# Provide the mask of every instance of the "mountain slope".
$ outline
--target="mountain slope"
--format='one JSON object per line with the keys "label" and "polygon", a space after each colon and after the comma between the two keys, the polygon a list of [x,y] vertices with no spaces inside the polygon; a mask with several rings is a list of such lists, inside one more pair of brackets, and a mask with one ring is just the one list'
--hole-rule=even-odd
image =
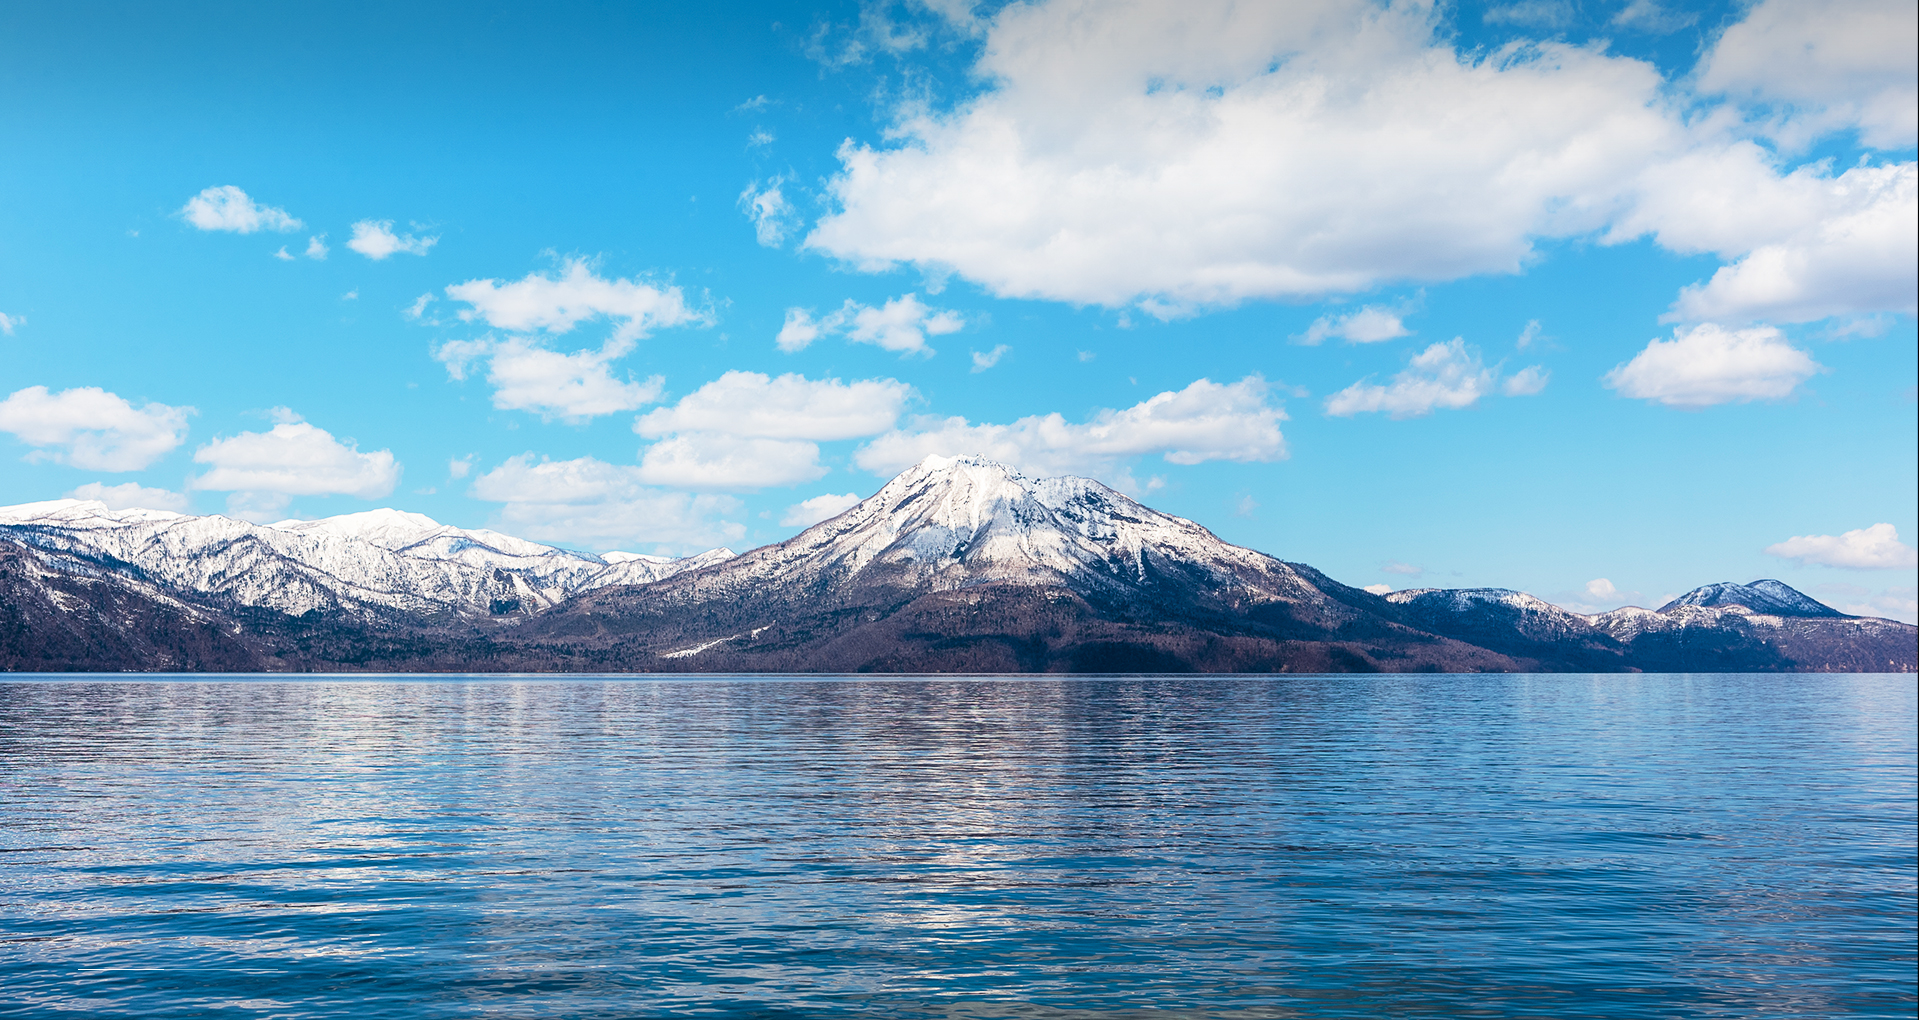
{"label": "mountain slope", "polygon": [[67,500],[0,509],[0,669],[222,669],[418,671],[1156,672],[1914,670],[1919,628],[1841,614],[1776,581],[1706,585],[1656,611],[1630,608],[1588,617],[1507,589],[1417,590],[1379,596],[1335,582],[1312,568],[1225,543],[1194,522],[1158,512],[1089,479],[1026,477],[988,460],[928,458],[853,508],[786,541],[736,556],[724,550],[676,560],[619,553],[590,556],[390,510],[266,526]]}
{"label": "mountain slope", "polygon": [[469,531],[441,525],[424,516],[392,510],[378,510],[318,520],[258,525],[219,516],[198,517],[151,510],[112,510],[95,501],[61,500],[0,508],[0,537],[42,550],[91,561],[98,569],[243,606],[264,608],[294,616],[315,612],[345,612],[356,616],[527,613],[559,603],[574,593],[604,585],[645,583],[732,555],[720,549],[686,561],[627,555],[616,560],[540,545],[486,530]]}
{"label": "mountain slope", "polygon": [[1628,607],[1597,615],[1577,614],[1522,593],[1501,589],[1423,589],[1390,593],[1387,600],[1403,608],[1411,625],[1511,655],[1560,662],[1567,668],[1681,671],[1829,670],[1842,671],[1911,671],[1919,666],[1919,631],[1906,623],[1845,615],[1778,581],[1768,579],[1746,585],[1724,582],[1696,588],[1657,611]]}
{"label": "mountain slope", "polygon": [[1110,669],[1514,669],[1521,665],[1508,657],[1404,626],[1378,597],[1331,581],[1317,571],[1223,542],[1193,522],[1154,511],[1095,481],[1076,478],[1032,479],[980,458],[930,458],[892,480],[871,499],[784,542],[638,589],[606,589],[588,593],[527,624],[523,638],[596,649],[604,662],[654,669],[981,669],[985,670]]}

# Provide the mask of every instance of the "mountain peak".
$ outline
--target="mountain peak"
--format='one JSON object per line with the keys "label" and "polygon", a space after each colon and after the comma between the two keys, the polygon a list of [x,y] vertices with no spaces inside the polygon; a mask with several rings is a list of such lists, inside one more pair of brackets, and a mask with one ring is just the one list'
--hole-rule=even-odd
{"label": "mountain peak", "polygon": [[1765,579],[1746,584],[1724,582],[1702,586],[1661,607],[1659,612],[1666,613],[1685,607],[1711,608],[1737,606],[1762,614],[1785,617],[1842,617],[1846,615],[1777,580]]}

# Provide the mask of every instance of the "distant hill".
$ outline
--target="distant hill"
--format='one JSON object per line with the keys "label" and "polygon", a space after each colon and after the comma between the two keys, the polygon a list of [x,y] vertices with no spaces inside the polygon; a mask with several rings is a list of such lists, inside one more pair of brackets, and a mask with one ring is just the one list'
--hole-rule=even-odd
{"label": "distant hill", "polygon": [[1196,523],[1157,512],[1097,482],[1079,478],[1029,478],[987,459],[929,457],[853,508],[788,540],[736,556],[724,549],[684,559],[581,554],[389,510],[267,526],[70,501],[0,508],[0,667],[15,670],[537,670],[676,672],[1212,672],[1762,670],[1914,671],[1919,631],[1902,622],[1846,616],[1777,581],[1705,585],[1663,607],[1582,616],[1514,591],[1429,589],[1378,596],[1334,581],[1314,569],[1223,542]]}

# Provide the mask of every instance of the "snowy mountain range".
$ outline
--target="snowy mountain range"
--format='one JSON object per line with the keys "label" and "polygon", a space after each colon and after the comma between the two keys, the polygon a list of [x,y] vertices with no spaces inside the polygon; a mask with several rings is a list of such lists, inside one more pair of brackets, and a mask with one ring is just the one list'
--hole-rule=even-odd
{"label": "snowy mountain range", "polygon": [[389,510],[265,525],[68,500],[0,508],[0,664],[11,668],[764,671],[1433,671],[1579,669],[1914,669],[1916,629],[1907,624],[1843,615],[1776,581],[1706,585],[1659,609],[1580,615],[1518,592],[1495,589],[1398,591],[1382,597],[1332,581],[1314,569],[1223,542],[1198,524],[1153,510],[1091,479],[1031,478],[980,457],[927,458],[854,507],[785,541],[736,556],[724,548],[681,560],[614,552],[597,557]]}
{"label": "snowy mountain range", "polygon": [[292,615],[322,610],[491,613],[538,611],[598,586],[643,584],[731,557],[725,548],[682,559],[613,552],[598,556],[542,545],[487,530],[465,530],[442,525],[422,515],[383,509],[310,521],[289,520],[262,526],[220,516],[192,516],[146,509],[112,510],[98,501],[62,500],[0,508],[0,538],[53,554],[83,559],[152,583]]}

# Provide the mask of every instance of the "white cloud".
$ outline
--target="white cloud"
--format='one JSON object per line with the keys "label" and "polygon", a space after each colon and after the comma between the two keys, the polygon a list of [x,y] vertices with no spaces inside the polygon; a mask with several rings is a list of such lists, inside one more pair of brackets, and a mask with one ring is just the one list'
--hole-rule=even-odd
{"label": "white cloud", "polygon": [[292,497],[284,493],[243,491],[230,494],[226,500],[227,516],[260,524],[274,523],[288,518],[288,510]]}
{"label": "white cloud", "polygon": [[982,372],[995,366],[1011,349],[1009,345],[1001,344],[987,352],[971,351],[971,359],[973,364],[972,373]]}
{"label": "white cloud", "polygon": [[656,376],[640,382],[614,377],[610,363],[631,350],[633,341],[610,340],[599,349],[562,353],[543,348],[527,337],[511,337],[506,340],[451,341],[435,349],[435,356],[447,366],[450,377],[463,380],[474,360],[486,360],[488,381],[494,389],[492,403],[498,409],[534,412],[545,418],[577,423],[596,416],[632,410],[657,400],[664,388],[664,377]]}
{"label": "white cloud", "polygon": [[783,526],[808,527],[836,516],[861,502],[860,497],[854,493],[840,494],[825,494],[807,499],[787,507],[779,523]]}
{"label": "white cloud", "polygon": [[1481,18],[1489,24],[1514,24],[1547,29],[1561,28],[1570,24],[1576,14],[1569,0],[1516,0],[1516,2],[1495,5],[1488,8]]}
{"label": "white cloud", "polygon": [[819,447],[810,441],[744,437],[697,432],[672,435],[644,448],[638,477],[645,483],[691,489],[741,491],[813,482],[826,474],[828,469],[819,462]]}
{"label": "white cloud", "polygon": [[1811,564],[1858,569],[1911,569],[1919,565],[1919,551],[1901,541],[1894,524],[1879,523],[1866,528],[1846,532],[1838,536],[1822,535],[1797,536],[1765,548],[1766,554]]}
{"label": "white cloud", "polygon": [[[781,190],[785,179],[776,177],[763,184],[757,181],[749,185],[740,195],[738,201],[740,207],[753,222],[758,243],[764,246],[777,248],[782,244],[789,232],[801,223],[800,213],[785,198]],[[770,134],[765,140],[771,141]]]}
{"label": "white cloud", "polygon": [[856,464],[881,475],[894,474],[930,455],[978,454],[1043,474],[1109,475],[1120,485],[1135,486],[1121,462],[1135,456],[1158,453],[1174,464],[1194,464],[1216,460],[1249,462],[1283,460],[1288,454],[1278,424],[1287,418],[1282,409],[1267,404],[1268,384],[1256,375],[1223,385],[1202,378],[1179,392],[1163,392],[1130,408],[1101,410],[1084,424],[1069,423],[1058,413],[1022,418],[1010,424],[972,424],[962,417],[914,419],[909,428],[883,433],[855,453]]}
{"label": "white cloud", "polygon": [[472,306],[457,313],[462,321],[481,320],[493,327],[517,333],[544,332],[557,335],[569,332],[582,322],[604,318],[616,324],[615,338],[638,339],[657,329],[683,325],[711,325],[712,313],[690,307],[679,287],[625,279],[598,277],[586,259],[567,259],[557,275],[531,273],[517,282],[501,283],[493,279],[476,279],[444,288],[449,298]]}
{"label": "white cloud", "polygon": [[926,345],[926,336],[950,334],[964,328],[964,319],[956,312],[933,308],[920,301],[914,292],[889,300],[876,308],[847,299],[841,309],[815,321],[808,310],[797,308],[789,309],[775,345],[789,353],[801,350],[823,334],[839,333],[852,342],[873,344],[887,350],[931,355],[934,351]]}
{"label": "white cloud", "polygon": [[642,452],[642,479],[648,483],[699,489],[743,490],[810,482],[826,474],[815,440],[837,440],[876,434],[894,426],[913,389],[892,379],[861,380],[848,384],[835,379],[811,380],[794,373],[773,378],[761,373],[730,371],[669,407],[650,412],[634,422],[635,433],[660,440]]}
{"label": "white cloud", "polygon": [[1303,344],[1316,345],[1331,337],[1338,337],[1353,343],[1372,343],[1410,335],[1399,315],[1382,308],[1367,306],[1357,311],[1339,317],[1323,316],[1314,322],[1300,339]]}
{"label": "white cloud", "polygon": [[1907,623],[1919,623],[1919,591],[1911,586],[1892,587],[1876,593],[1857,585],[1819,585],[1817,590],[1830,594],[1842,594],[1849,597],[1848,601],[1826,600],[1844,612],[1853,615],[1888,618]]}
{"label": "white cloud", "polygon": [[97,387],[72,388],[53,394],[44,386],[31,386],[15,392],[0,403],[0,429],[39,449],[27,459],[46,459],[88,469],[119,472],[143,469],[181,444],[185,439],[191,407],[177,407],[151,402],[137,409],[123,398]]}
{"label": "white cloud", "polygon": [[1586,593],[1592,597],[1602,602],[1613,601],[1620,593],[1612,581],[1605,578],[1598,578],[1588,582],[1585,586]]}
{"label": "white cloud", "polygon": [[1378,385],[1362,380],[1326,398],[1325,413],[1336,416],[1349,416],[1360,413],[1386,412],[1396,419],[1427,415],[1436,408],[1455,409],[1470,406],[1494,389],[1497,373],[1484,365],[1477,351],[1457,339],[1432,345],[1412,358],[1409,368],[1397,374],[1389,385]]}
{"label": "white cloud", "polygon": [[135,483],[110,485],[100,482],[91,482],[79,486],[67,493],[69,498],[100,501],[112,509],[139,508],[183,512],[188,509],[189,501],[186,495],[168,490],[141,486]]}
{"label": "white cloud", "polygon": [[448,472],[449,478],[457,480],[467,477],[477,460],[477,455],[470,454],[464,457],[450,458],[448,462]]}
{"label": "white cloud", "polygon": [[282,420],[265,433],[244,432],[230,438],[212,440],[195,451],[194,462],[210,465],[210,470],[190,480],[193,489],[289,496],[343,494],[372,499],[390,494],[400,479],[401,467],[389,449],[363,454],[354,443],[342,443],[326,431],[303,421],[283,419],[293,417],[289,411],[278,415]]}
{"label": "white cloud", "polygon": [[1621,27],[1656,34],[1668,34],[1697,23],[1698,13],[1671,10],[1652,0],[1631,0],[1628,4],[1613,16],[1611,24]]}
{"label": "white cloud", "polygon": [[281,209],[257,204],[240,188],[229,185],[207,188],[192,198],[177,213],[194,227],[203,231],[221,231],[245,234],[265,229],[281,232],[299,230],[304,224]]}
{"label": "white cloud", "polygon": [[848,385],[837,379],[810,380],[796,373],[775,378],[756,372],[729,371],[668,407],[653,411],[636,420],[634,431],[651,439],[685,431],[780,439],[838,440],[877,434],[893,426],[914,389],[893,379],[858,380]]}
{"label": "white cloud", "polygon": [[[1037,0],[1000,9],[973,70],[989,89],[947,114],[905,100],[885,148],[846,143],[828,189],[837,208],[818,222],[803,244],[870,271],[910,262],[926,273],[956,273],[1003,297],[1034,297],[1113,307],[1132,304],[1161,317],[1252,299],[1360,292],[1384,283],[1522,272],[1538,240],[1594,235],[1617,244],[1649,233],[1682,251],[1699,244],[1680,235],[1701,210],[1733,207],[1750,226],[1735,243],[1707,246],[1731,263],[1771,244],[1802,247],[1837,231],[1847,252],[1866,243],[1861,231],[1836,222],[1818,188],[1834,183],[1825,164],[1782,175],[1779,155],[1742,139],[1754,129],[1731,107],[1690,103],[1685,82],[1664,82],[1653,65],[1593,47],[1517,42],[1488,54],[1458,53],[1432,4],[1329,0],[1273,4]],[[1912,307],[1911,251],[1885,267],[1847,256],[1869,279],[1810,269],[1798,275],[1804,293],[1758,302],[1859,314]],[[1551,24],[1569,5],[1531,2],[1498,9],[1507,20]],[[1823,14],[1848,39],[1872,29],[1843,2]],[[1884,207],[1873,222],[1910,239],[1913,217]],[[1694,172],[1703,164],[1744,162],[1751,173]],[[1911,31],[1884,34],[1885,45],[1910,49]],[[1650,26],[1654,8],[1640,4],[1626,20]]]}
{"label": "white cloud", "polygon": [[0,313],[0,333],[11,337],[18,327],[25,325],[26,319],[20,316],[11,316],[5,313]]}
{"label": "white cloud", "polygon": [[1550,372],[1536,365],[1524,368],[1502,381],[1500,389],[1503,394],[1509,396],[1521,396],[1534,395],[1544,390],[1550,378]]}
{"label": "white cloud", "polygon": [[812,343],[823,331],[822,325],[811,317],[811,313],[805,309],[796,307],[787,309],[782,328],[776,338],[776,345],[781,351],[792,353],[803,349]]}
{"label": "white cloud", "polygon": [[[462,321],[478,321],[516,333],[566,334],[583,322],[602,318],[614,323],[613,333],[600,348],[567,353],[549,350],[528,335],[449,342],[434,351],[454,379],[464,379],[473,362],[486,360],[496,408],[537,412],[544,417],[576,422],[600,415],[636,409],[657,399],[664,385],[658,376],[640,383],[614,376],[611,363],[632,351],[638,339],[661,327],[711,324],[711,313],[689,307],[680,288],[630,280],[599,278],[585,260],[569,259],[556,276],[533,273],[516,282],[476,279],[446,287],[447,296],[470,306],[457,314]],[[424,313],[424,302],[413,307]]]}
{"label": "white cloud", "polygon": [[392,229],[393,221],[365,219],[352,224],[353,236],[347,241],[347,247],[377,262],[395,254],[424,255],[440,239],[436,236],[424,237],[397,234]]}
{"label": "white cloud", "polygon": [[741,512],[742,503],[730,496],[663,491],[646,486],[639,468],[609,464],[590,457],[566,461],[534,461],[533,454],[523,454],[480,476],[470,490],[476,498],[505,504],[499,515],[499,530],[537,540],[577,543],[601,549],[632,545],[652,545],[664,552],[686,552],[739,541],[746,533],[743,525],[718,518]]}
{"label": "white cloud", "polygon": [[1822,368],[1807,354],[1789,345],[1774,327],[1757,327],[1733,331],[1709,322],[1689,329],[1676,329],[1673,340],[1654,339],[1632,360],[1613,369],[1604,378],[1605,385],[1628,397],[1653,400],[1676,407],[1702,407],[1728,402],[1784,398]]}
{"label": "white cloud", "polygon": [[1684,140],[1685,129],[1659,105],[1660,78],[1650,65],[1555,43],[1509,50],[1477,62],[1435,42],[1427,7],[1337,0],[1295,4],[1121,4],[1086,0],[1055,0],[1005,8],[996,19],[976,71],[997,87],[948,116],[908,115],[897,128],[897,148],[841,147],[842,172],[828,185],[840,208],[819,223],[806,245],[869,268],[904,262],[949,268],[999,294],[1118,306],[1155,296],[1178,306],[1226,304],[1249,298],[1356,291],[1390,279],[1439,279],[1520,269],[1536,236],[1576,235],[1600,226],[1632,171]]}
{"label": "white cloud", "polygon": [[428,307],[435,299],[431,293],[423,293],[409,306],[401,312],[404,318],[417,321],[423,317]]}
{"label": "white cloud", "polygon": [[1535,319],[1529,321],[1516,339],[1515,346],[1517,350],[1525,350],[1539,339],[1541,327],[1539,320]]}
{"label": "white cloud", "polygon": [[1390,561],[1380,568],[1384,572],[1399,575],[1416,577],[1425,573],[1424,568],[1397,561]]}
{"label": "white cloud", "polygon": [[283,246],[272,254],[275,259],[283,261],[292,261],[296,258],[287,251],[286,247]]}
{"label": "white cloud", "polygon": [[1734,263],[1717,270],[1709,282],[1684,287],[1667,320],[1740,322],[1758,319],[1799,323],[1839,315],[1886,311],[1915,312],[1915,276],[1919,274],[1919,166],[1908,164],[1856,167],[1832,180],[1814,179],[1819,194],[1803,207],[1825,206],[1818,218],[1786,233],[1780,240],[1758,246]]}
{"label": "white cloud", "polygon": [[311,236],[304,252],[305,257],[314,260],[325,260],[329,252],[329,247],[324,243],[325,233],[319,235]]}
{"label": "white cloud", "polygon": [[1382,596],[1394,591],[1390,585],[1380,583],[1365,586],[1362,590],[1366,591],[1372,594]]}
{"label": "white cloud", "polygon": [[1726,93],[1748,102],[1776,107],[1773,133],[1788,144],[1802,143],[1833,128],[1856,127],[1866,144],[1883,149],[1910,148],[1919,134],[1919,56],[1915,56],[1914,38],[1919,36],[1919,12],[1909,0],[1761,0],[1739,23],[1728,28],[1702,62],[1698,80],[1703,91]]}

